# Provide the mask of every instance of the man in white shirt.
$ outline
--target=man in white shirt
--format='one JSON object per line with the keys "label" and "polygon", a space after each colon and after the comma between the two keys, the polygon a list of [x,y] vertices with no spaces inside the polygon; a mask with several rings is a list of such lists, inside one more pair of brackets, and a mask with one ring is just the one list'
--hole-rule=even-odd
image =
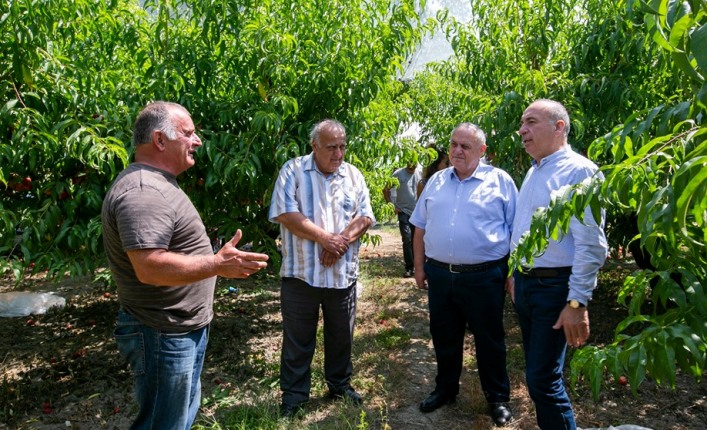
{"label": "man in white shirt", "polygon": [[280,224],[282,241],[281,292],[281,310],[283,321],[283,341],[280,372],[282,399],[280,411],[282,417],[291,417],[297,414],[309,397],[311,385],[311,364],[315,349],[320,307],[324,317],[324,376],[331,397],[344,399],[356,404],[362,404],[362,398],[351,385],[352,367],[351,352],[354,330],[360,238],[375,221],[369,198],[369,191],[359,170],[343,160],[346,149],[346,133],[342,124],[335,120],[327,119],[315,125],[310,135],[312,150],[310,154],[289,160],[281,169],[273,191],[269,219]]}

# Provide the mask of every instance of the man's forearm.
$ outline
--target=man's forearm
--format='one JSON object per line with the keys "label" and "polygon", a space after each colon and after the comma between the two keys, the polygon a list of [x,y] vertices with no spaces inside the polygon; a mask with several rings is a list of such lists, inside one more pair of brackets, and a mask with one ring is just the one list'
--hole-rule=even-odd
{"label": "man's forearm", "polygon": [[425,253],[424,238],[425,230],[418,227],[416,227],[413,237],[413,251],[415,271],[420,270],[424,267],[425,259]]}
{"label": "man's forearm", "polygon": [[366,216],[358,216],[353,219],[349,224],[340,234],[347,238],[349,243],[352,243],[359,239],[368,229],[372,224],[372,220]]}
{"label": "man's forearm", "polygon": [[199,256],[189,256],[160,249],[138,250],[128,251],[128,255],[140,282],[150,285],[169,286],[181,286],[212,277],[217,275],[216,265],[213,255]]}
{"label": "man's forearm", "polygon": [[216,255],[186,255],[162,249],[152,249],[132,250],[128,251],[128,256],[139,280],[145,284],[161,286],[179,286],[192,283],[216,276],[222,276],[228,278],[246,278],[251,275],[266,267],[269,257],[265,254],[239,251],[236,247],[242,236],[242,231],[238,230],[232,239],[225,243]]}
{"label": "man's forearm", "polygon": [[301,213],[297,212],[291,212],[282,214],[275,219],[295,235],[303,239],[310,240],[321,244],[327,237],[330,234],[320,227],[315,224]]}

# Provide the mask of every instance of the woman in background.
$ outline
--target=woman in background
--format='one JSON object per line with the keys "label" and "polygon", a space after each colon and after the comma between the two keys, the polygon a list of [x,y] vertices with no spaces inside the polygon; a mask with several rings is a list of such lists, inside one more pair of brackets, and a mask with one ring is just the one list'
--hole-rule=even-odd
{"label": "woman in background", "polygon": [[425,185],[430,177],[438,171],[446,168],[450,165],[448,156],[446,151],[440,149],[436,146],[433,146],[437,153],[437,158],[429,165],[423,169],[423,177],[418,183],[417,188],[417,192],[418,198],[423,191]]}

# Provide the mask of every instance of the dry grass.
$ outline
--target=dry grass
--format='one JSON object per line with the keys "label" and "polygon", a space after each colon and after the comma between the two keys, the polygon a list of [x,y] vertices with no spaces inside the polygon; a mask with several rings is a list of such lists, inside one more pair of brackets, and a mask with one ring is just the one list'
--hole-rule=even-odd
{"label": "dry grass", "polygon": [[[202,382],[205,402],[196,428],[213,430],[292,429],[349,429],[440,430],[493,428],[480,387],[476,370],[472,335],[467,339],[460,393],[456,403],[425,415],[418,410],[419,403],[433,389],[436,366],[429,330],[426,293],[415,288],[413,280],[400,278],[403,270],[400,239],[395,226],[389,225],[373,230],[384,238],[381,246],[361,249],[362,291],[358,306],[355,341],[353,386],[367,399],[362,407],[328,400],[322,372],[322,349],[319,345],[313,366],[313,392],[303,417],[288,421],[278,420],[279,388],[278,379],[281,336],[278,276],[270,270],[247,281],[219,281],[215,303],[216,317],[213,323]],[[111,335],[118,301],[103,296],[105,286],[88,281],[48,285],[36,279],[20,285],[23,290],[56,291],[68,298],[66,308],[35,317],[31,326],[22,318],[7,318],[0,334],[0,370],[4,375],[0,388],[0,429],[65,429],[67,420],[74,429],[124,429],[135,412],[127,367],[118,354]],[[613,384],[606,389],[596,404],[583,386],[572,397],[580,426],[587,428],[632,423],[657,430],[694,430],[707,428],[707,390],[703,384],[679,375],[675,393],[648,383],[639,388],[640,399],[632,397],[628,388]],[[534,410],[525,388],[520,334],[512,307],[508,302],[505,309],[509,370],[515,419],[508,430],[536,430]],[[609,339],[621,312],[605,292],[594,300],[607,302],[604,309],[593,303],[592,339]],[[51,414],[41,412],[44,401],[52,404]],[[229,285],[241,289],[239,294],[228,294]],[[0,291],[16,288],[5,281]]]}

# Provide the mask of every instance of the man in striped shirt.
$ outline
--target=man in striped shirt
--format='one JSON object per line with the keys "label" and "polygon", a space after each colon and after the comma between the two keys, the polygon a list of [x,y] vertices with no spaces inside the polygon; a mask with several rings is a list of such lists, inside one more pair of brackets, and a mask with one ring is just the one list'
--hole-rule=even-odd
{"label": "man in striped shirt", "polygon": [[281,360],[280,382],[282,393],[281,416],[291,417],[297,414],[308,399],[311,386],[311,362],[314,354],[320,307],[323,313],[325,358],[324,373],[330,397],[345,399],[355,404],[362,404],[362,397],[349,385],[352,373],[351,349],[354,329],[358,264],[359,239],[375,221],[369,198],[369,191],[359,170],[343,160],[346,149],[346,133],[342,123],[328,118],[316,124],[310,134],[312,149],[310,154],[289,160],[281,169],[274,187],[269,216],[270,221],[280,224],[282,245],[281,288],[281,310],[283,322],[283,342]]}

